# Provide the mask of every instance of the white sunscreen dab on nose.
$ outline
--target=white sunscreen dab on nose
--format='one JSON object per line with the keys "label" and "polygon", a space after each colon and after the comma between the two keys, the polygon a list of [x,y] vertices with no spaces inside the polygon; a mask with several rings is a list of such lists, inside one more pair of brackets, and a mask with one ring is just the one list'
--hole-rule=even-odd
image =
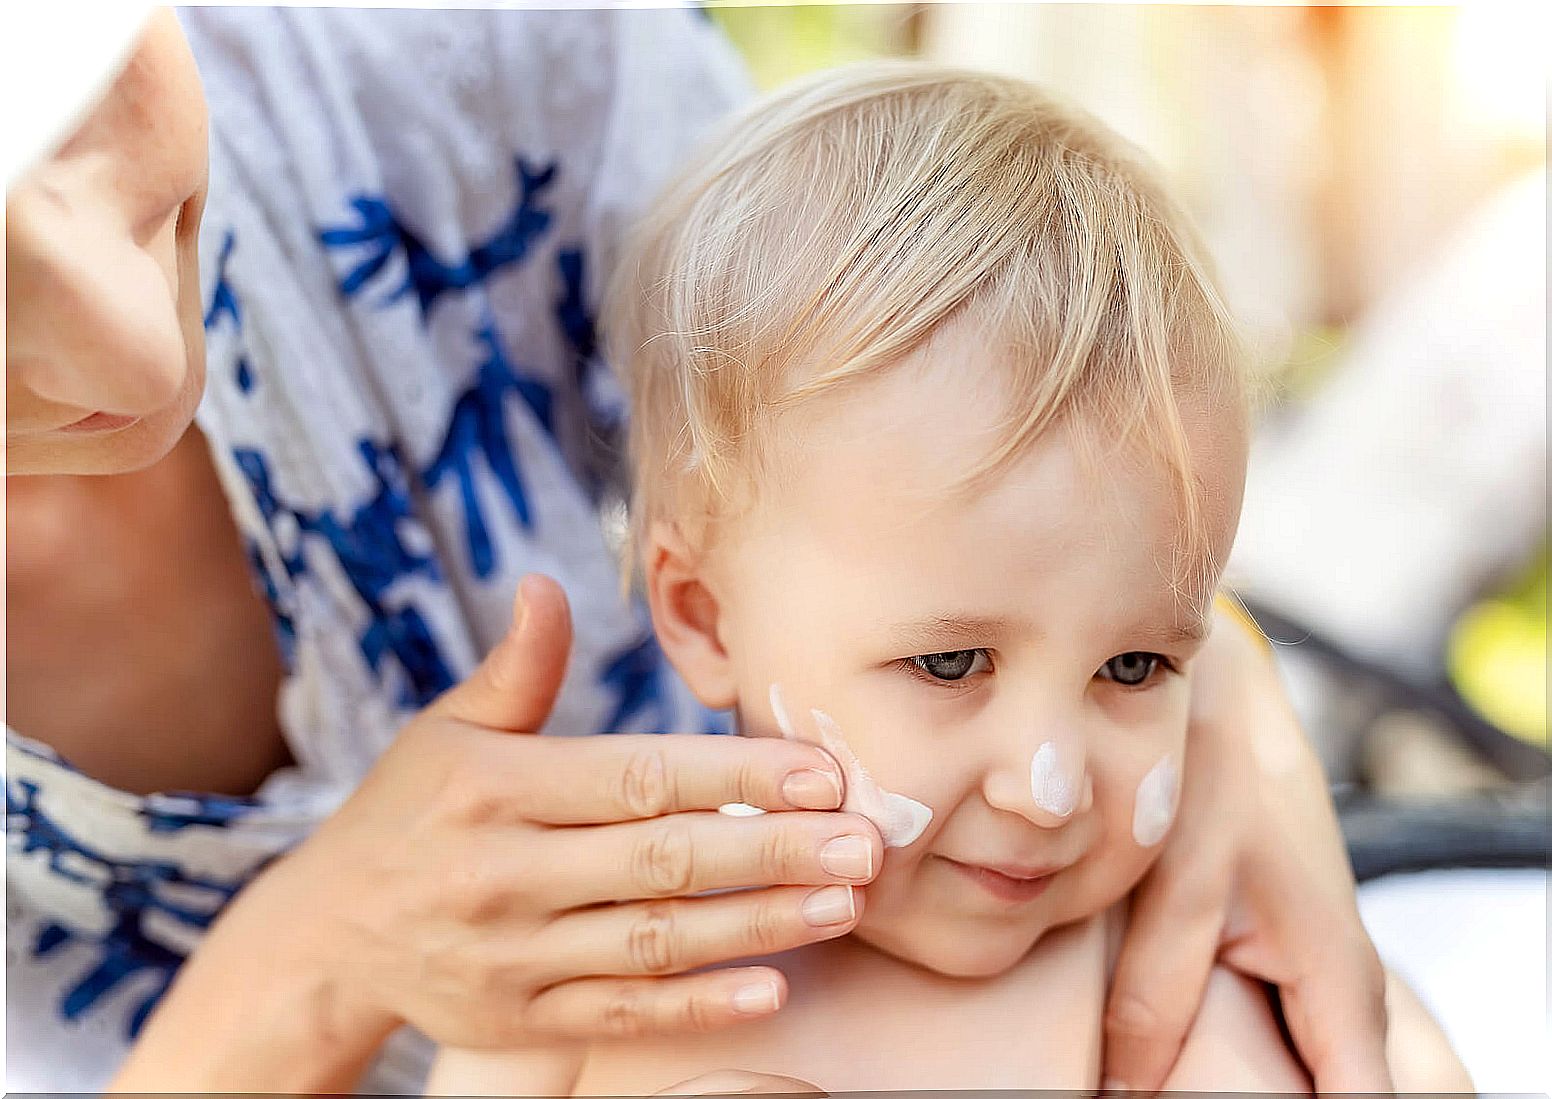
{"label": "white sunscreen dab on nose", "polygon": [[1078,784],[1074,777],[1063,768],[1056,744],[1047,740],[1038,747],[1031,761],[1030,774],[1032,796],[1035,803],[1040,809],[1059,817],[1067,817],[1076,809],[1078,798]]}
{"label": "white sunscreen dab on nose", "polygon": [[846,775],[846,795],[841,809],[864,816],[878,827],[886,847],[905,847],[919,839],[934,815],[931,808],[906,796],[883,789],[872,779],[840,734],[839,728],[829,715],[814,708],[811,713],[823,746],[841,765]]}
{"label": "white sunscreen dab on nose", "polygon": [[1142,847],[1153,847],[1164,838],[1172,825],[1178,805],[1180,786],[1180,771],[1172,755],[1165,755],[1149,770],[1139,784],[1134,805],[1133,834],[1135,841]]}

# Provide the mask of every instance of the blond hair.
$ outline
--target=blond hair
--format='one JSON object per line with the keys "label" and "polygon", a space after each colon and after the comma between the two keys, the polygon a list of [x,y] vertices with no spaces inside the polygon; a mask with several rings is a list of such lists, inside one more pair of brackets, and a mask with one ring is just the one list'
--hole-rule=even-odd
{"label": "blond hair", "polygon": [[762,424],[767,417],[890,368],[956,315],[975,315],[1007,350],[1009,415],[999,442],[965,482],[996,473],[1059,415],[1106,425],[1145,439],[1176,474],[1186,534],[1198,533],[1199,509],[1176,395],[1187,388],[1242,398],[1237,330],[1213,285],[1206,257],[1184,215],[1165,194],[1141,154],[1092,119],[1027,83],[1001,76],[898,61],[861,63],[806,78],[750,106],[659,199],[627,245],[606,308],[606,346],[631,395],[632,522],[638,547],[647,522],[666,517],[701,528],[739,505],[762,476]]}

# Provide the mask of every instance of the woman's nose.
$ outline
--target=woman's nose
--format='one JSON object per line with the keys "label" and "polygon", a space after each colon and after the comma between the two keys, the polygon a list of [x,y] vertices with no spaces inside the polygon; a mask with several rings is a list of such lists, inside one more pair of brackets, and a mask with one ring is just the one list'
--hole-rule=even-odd
{"label": "woman's nose", "polygon": [[1023,738],[1020,745],[1008,749],[987,776],[985,796],[993,807],[1017,813],[1040,827],[1057,828],[1092,805],[1093,791],[1087,765],[1087,754],[1082,736],[1075,733],[1053,735],[1036,740],[1032,749],[1030,737]]}
{"label": "woman's nose", "polygon": [[139,415],[163,408],[177,396],[189,365],[173,289],[161,265],[141,248],[112,209],[82,208],[86,203],[59,204],[37,191],[7,197],[7,374],[43,399],[81,409]]}

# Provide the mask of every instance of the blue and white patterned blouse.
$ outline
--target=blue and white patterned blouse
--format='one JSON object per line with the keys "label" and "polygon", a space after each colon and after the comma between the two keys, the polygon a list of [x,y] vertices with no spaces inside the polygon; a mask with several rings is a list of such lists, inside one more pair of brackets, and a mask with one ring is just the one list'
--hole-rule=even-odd
{"label": "blue and white patterned blouse", "polygon": [[[295,763],[247,799],[183,793],[137,797],[95,783],[19,731],[7,730],[8,1090],[98,1090],[218,910],[271,858],[296,843],[345,798],[415,710],[467,673],[505,631],[517,579],[538,570],[562,581],[576,617],[576,651],[547,732],[723,731],[723,722],[697,707],[660,656],[641,606],[622,598],[607,516],[619,472],[620,391],[594,354],[593,306],[621,228],[696,141],[747,89],[736,56],[696,11],[451,11],[201,8],[182,13],[211,108],[211,195],[202,233],[209,372],[199,419],[274,621],[287,672],[277,709]],[[367,1090],[414,1090],[427,1059],[424,1039],[399,1034],[364,1085]]]}

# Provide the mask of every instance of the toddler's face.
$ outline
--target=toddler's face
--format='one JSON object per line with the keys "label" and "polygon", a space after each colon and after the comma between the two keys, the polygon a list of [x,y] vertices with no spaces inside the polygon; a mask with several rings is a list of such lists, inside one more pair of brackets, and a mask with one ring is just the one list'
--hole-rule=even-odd
{"label": "toddler's face", "polygon": [[[955,491],[955,483],[990,451],[1003,403],[974,356],[987,353],[967,339],[941,336],[885,377],[805,410],[779,446],[780,483],[763,486],[756,506],[723,535],[705,578],[719,609],[717,623],[745,735],[780,735],[769,697],[773,682],[799,735],[817,740],[814,708],[825,714],[878,785],[931,807],[931,824],[908,846],[888,850],[857,934],[884,950],[940,972],[963,976],[994,975],[1015,963],[1045,930],[1099,911],[1125,894],[1146,870],[1173,812],[1188,712],[1190,662],[1199,647],[1211,590],[1181,593],[1170,580],[1178,523],[1168,473],[1101,439],[1086,465],[1068,428],[1053,427],[981,493]],[[1226,558],[1239,512],[1245,453],[1238,417],[1186,410],[1216,561]]]}

